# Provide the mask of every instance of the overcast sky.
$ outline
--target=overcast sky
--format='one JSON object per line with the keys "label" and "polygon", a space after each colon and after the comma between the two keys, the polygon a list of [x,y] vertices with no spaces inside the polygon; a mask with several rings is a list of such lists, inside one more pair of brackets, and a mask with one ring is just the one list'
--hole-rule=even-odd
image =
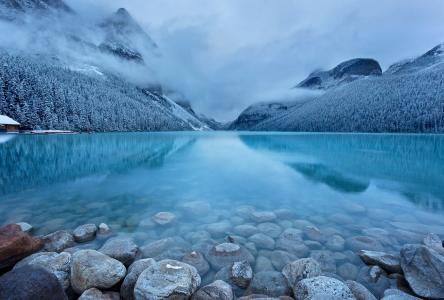
{"label": "overcast sky", "polygon": [[289,95],[289,89],[317,68],[330,68],[344,60],[356,57],[371,57],[377,59],[384,69],[396,61],[421,54],[440,43],[444,43],[444,1],[438,0],[272,0],[66,0],[69,4],[82,14],[98,17],[124,6],[156,41],[162,53],[163,61],[157,71],[163,82],[183,92],[197,110],[224,121],[233,119],[248,105],[255,102],[282,98]]}

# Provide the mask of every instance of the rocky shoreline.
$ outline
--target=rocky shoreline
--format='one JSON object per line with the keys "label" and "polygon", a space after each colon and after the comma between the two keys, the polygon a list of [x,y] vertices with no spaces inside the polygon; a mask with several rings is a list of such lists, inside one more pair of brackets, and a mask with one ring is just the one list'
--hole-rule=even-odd
{"label": "rocky shoreline", "polygon": [[[345,239],[337,233],[329,234],[321,231],[309,221],[295,220],[290,210],[258,211],[250,207],[237,208],[238,225],[233,227],[224,220],[207,225],[204,230],[189,231],[179,235],[168,236],[140,245],[131,237],[123,235],[103,223],[81,225],[71,231],[62,230],[43,236],[32,236],[32,226],[26,223],[9,224],[0,228],[0,299],[61,299],[102,300],[181,299],[205,300],[210,299],[283,299],[311,300],[320,299],[394,300],[409,299],[444,299],[444,243],[438,235],[431,233],[423,237],[422,244],[405,244],[399,252],[386,252],[380,241],[370,236],[357,236]],[[144,223],[147,228],[161,227],[165,231],[178,220],[174,212],[158,212]],[[201,204],[189,208],[195,213],[203,209]]]}

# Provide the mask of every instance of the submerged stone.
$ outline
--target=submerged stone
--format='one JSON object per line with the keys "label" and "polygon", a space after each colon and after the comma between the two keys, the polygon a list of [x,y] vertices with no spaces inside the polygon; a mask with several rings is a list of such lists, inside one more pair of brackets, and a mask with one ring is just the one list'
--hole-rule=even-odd
{"label": "submerged stone", "polygon": [[201,288],[192,296],[191,300],[211,300],[215,299],[222,300],[230,300],[234,299],[233,292],[231,286],[227,283],[221,280],[217,280]]}
{"label": "submerged stone", "polygon": [[266,271],[264,272],[259,272],[255,274],[251,283],[248,289],[248,292],[254,294],[261,294],[273,297],[286,296],[291,296],[291,288],[287,280],[280,272],[270,271]]}
{"label": "submerged stone", "polygon": [[249,262],[254,262],[254,257],[243,247],[237,244],[231,243],[223,243],[212,247],[207,254],[207,258],[210,263],[215,269],[219,269],[225,266],[227,266],[235,262],[243,261],[245,260]]}
{"label": "submerged stone", "polygon": [[75,241],[73,235],[67,231],[65,230],[61,230],[47,235],[43,238],[44,243],[45,243],[44,247],[46,251],[53,252],[62,252],[64,249],[72,247],[75,245]]}
{"label": "submerged stone", "polygon": [[292,262],[288,264],[283,268],[282,273],[292,287],[300,281],[307,278],[316,277],[321,275],[321,267],[317,261],[311,258],[304,258]]}
{"label": "submerged stone", "polygon": [[73,234],[75,241],[81,243],[89,241],[94,239],[97,231],[97,226],[94,224],[86,224],[84,225],[78,226],[73,232]]}

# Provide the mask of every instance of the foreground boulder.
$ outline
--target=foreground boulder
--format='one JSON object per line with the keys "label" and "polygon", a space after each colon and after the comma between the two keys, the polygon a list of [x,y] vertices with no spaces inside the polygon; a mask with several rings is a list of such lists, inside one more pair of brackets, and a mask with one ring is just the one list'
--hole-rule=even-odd
{"label": "foreground boulder", "polygon": [[438,235],[433,233],[430,233],[426,235],[426,236],[423,240],[424,245],[438,252],[442,255],[444,255],[444,243]]}
{"label": "foreground boulder", "polygon": [[357,300],[377,300],[376,298],[366,287],[359,283],[355,281],[348,280],[346,283],[349,288]]}
{"label": "foreground boulder", "polygon": [[199,289],[191,298],[193,300],[211,300],[215,299],[222,300],[230,300],[234,299],[233,292],[231,286],[227,283],[221,280],[216,280],[216,281]]}
{"label": "foreground boulder", "polygon": [[115,237],[117,238],[112,238],[108,239],[105,243],[98,251],[102,253],[122,262],[125,266],[129,266],[134,261],[139,248],[138,247],[131,238]]}
{"label": "foreground boulder", "polygon": [[43,244],[41,240],[32,237],[27,233],[23,232],[20,226],[15,224],[11,224],[0,228],[0,269],[14,265],[16,262],[25,257],[36,252],[42,248]]}
{"label": "foreground boulder", "polygon": [[388,289],[384,291],[384,295],[382,299],[381,297],[381,300],[421,300],[421,299],[408,294],[400,290],[396,289]]}
{"label": "foreground boulder", "polygon": [[297,283],[302,280],[307,278],[316,277],[321,275],[321,267],[317,261],[311,258],[300,259],[295,261],[288,264],[283,268],[282,273],[292,287]]}
{"label": "foreground boulder", "polygon": [[414,292],[419,296],[427,298],[444,298],[444,257],[434,250],[421,245],[415,245],[411,244],[409,245],[405,245],[401,250],[401,265],[405,278]]}
{"label": "foreground boulder", "polygon": [[56,276],[65,291],[70,285],[70,278],[71,258],[71,254],[66,252],[59,253],[53,252],[39,252],[27,257],[16,264],[13,269],[16,269],[28,265],[34,265],[42,267],[48,271]]}
{"label": "foreground boulder", "polygon": [[222,243],[211,248],[207,255],[208,260],[212,266],[216,269],[220,269],[225,266],[229,265],[235,262],[242,261],[254,262],[254,258],[248,250],[241,246],[237,244],[231,243]]}
{"label": "foreground boulder", "polygon": [[92,288],[87,290],[77,299],[80,300],[120,300],[120,297],[118,293],[114,292],[103,292],[95,288]]}
{"label": "foreground boulder", "polygon": [[142,259],[135,262],[128,268],[128,273],[123,282],[121,286],[120,293],[122,299],[127,300],[134,300],[134,293],[133,293],[136,282],[141,273],[149,267],[156,263],[154,259],[148,258],[146,259]]}
{"label": "foreground boulder", "polygon": [[298,300],[325,299],[335,299],[352,300],[356,299],[351,291],[346,284],[336,279],[328,277],[322,276],[304,279],[298,282],[294,288],[294,294],[298,296]]}
{"label": "foreground boulder", "polygon": [[273,297],[286,296],[291,295],[291,288],[288,283],[285,277],[281,273],[273,271],[267,271],[263,272],[259,272],[255,274],[251,283],[249,287],[248,292],[252,294],[261,294]]}
{"label": "foreground boulder", "polygon": [[389,273],[400,273],[402,272],[400,264],[399,257],[385,252],[373,251],[362,250],[357,253],[365,264],[370,265],[376,265],[380,267]]}
{"label": "foreground boulder", "polygon": [[73,235],[67,231],[63,230],[61,230],[47,235],[43,238],[45,245],[45,250],[51,252],[61,252],[66,249],[74,246],[75,245],[75,241]]}
{"label": "foreground boulder", "polygon": [[81,250],[74,253],[72,257],[71,274],[71,283],[73,290],[79,294],[90,288],[108,289],[114,286],[124,278],[126,273],[126,268],[122,263],[95,250]]}
{"label": "foreground boulder", "polygon": [[0,299],[15,300],[63,300],[67,298],[58,280],[54,275],[43,268],[38,266],[27,265],[20,268],[17,268],[0,277]]}
{"label": "foreground boulder", "polygon": [[188,264],[173,260],[163,260],[149,267],[144,271],[142,272],[137,281],[134,290],[134,296],[136,300],[174,299],[188,299],[197,289],[201,283],[201,279],[196,269]]}

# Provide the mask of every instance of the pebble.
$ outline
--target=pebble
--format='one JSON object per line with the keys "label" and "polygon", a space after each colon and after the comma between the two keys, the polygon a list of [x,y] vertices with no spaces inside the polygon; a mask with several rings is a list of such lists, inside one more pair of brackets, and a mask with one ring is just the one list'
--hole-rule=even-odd
{"label": "pebble", "polygon": [[162,226],[167,225],[169,225],[175,221],[176,217],[176,215],[170,212],[160,212],[158,213],[152,217],[152,220],[157,224]]}

